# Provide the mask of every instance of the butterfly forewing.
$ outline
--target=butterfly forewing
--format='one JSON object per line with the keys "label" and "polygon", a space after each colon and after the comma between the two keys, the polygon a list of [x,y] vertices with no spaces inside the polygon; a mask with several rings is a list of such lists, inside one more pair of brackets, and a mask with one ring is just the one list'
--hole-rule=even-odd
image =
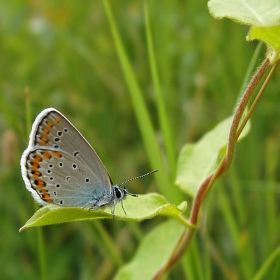
{"label": "butterfly forewing", "polygon": [[111,187],[112,182],[106,169],[97,154],[88,142],[70,122],[66,117],[54,109],[50,108],[45,110],[37,117],[32,129],[33,135],[33,139],[30,139],[35,147],[49,148],[53,148],[56,150],[63,152],[72,156],[87,166],[94,173],[99,177],[106,186]]}
{"label": "butterfly forewing", "polygon": [[112,191],[112,181],[105,167],[94,150],[81,134],[77,130],[63,115],[54,109],[50,108],[43,111],[38,115],[32,127],[30,138],[29,145],[23,154],[21,162],[23,177],[26,183],[27,188],[32,192],[34,198],[41,204],[45,204],[52,203],[65,206],[72,206],[85,207],[89,205],[94,205],[100,201],[104,201],[109,203],[113,196]]}

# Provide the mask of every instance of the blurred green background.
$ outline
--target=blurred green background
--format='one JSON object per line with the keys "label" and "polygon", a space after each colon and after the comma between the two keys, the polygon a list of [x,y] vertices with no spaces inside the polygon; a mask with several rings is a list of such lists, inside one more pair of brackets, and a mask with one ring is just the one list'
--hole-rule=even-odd
{"label": "blurred green background", "polygon": [[[126,85],[102,1],[2,1],[0,3],[0,127],[1,149],[0,176],[0,269],[2,279],[38,279],[40,275],[37,235],[36,229],[29,229],[21,233],[17,231],[35,211],[34,203],[22,180],[19,163],[22,152],[27,147],[28,137],[26,118],[26,92],[28,87],[29,91],[33,120],[43,108],[54,107],[62,112],[80,131],[96,150],[116,183],[151,170]],[[279,162],[280,114],[279,107],[280,75],[278,70],[253,116],[251,133],[238,146],[234,164],[228,174],[216,183],[206,204],[199,231],[190,250],[170,275],[170,279],[219,279],[250,279],[280,242],[279,197]],[[257,45],[244,40],[249,28],[227,20],[217,21],[209,15],[205,1],[148,1],[149,12],[159,74],[169,120],[175,141],[174,148],[177,155],[184,143],[198,140],[203,134],[232,113],[250,60]],[[42,228],[48,279],[111,279],[119,267],[112,259],[106,246],[99,227],[95,222],[79,222]],[[143,11],[143,1],[130,1],[120,0],[110,2],[123,43],[142,91],[157,133],[159,143],[162,143],[153,84],[149,67]],[[103,225],[112,239],[124,263],[130,261],[143,235],[165,219],[157,218],[137,225],[119,221],[102,221]],[[159,191],[152,177],[129,183],[129,190],[134,193]],[[269,279],[276,279],[280,272],[279,257],[269,272]],[[265,57],[264,45],[258,63]]]}

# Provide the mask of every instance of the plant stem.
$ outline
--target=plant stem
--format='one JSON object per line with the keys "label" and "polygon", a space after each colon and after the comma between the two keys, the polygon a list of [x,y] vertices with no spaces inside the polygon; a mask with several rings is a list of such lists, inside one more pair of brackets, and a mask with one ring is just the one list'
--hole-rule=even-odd
{"label": "plant stem", "polygon": [[[190,224],[197,226],[199,211],[203,202],[215,180],[228,170],[232,162],[236,144],[239,137],[263,93],[276,69],[279,64],[279,61],[271,67],[269,59],[266,59],[262,64],[251,80],[247,88],[236,109],[230,131],[226,153],[215,172],[208,176],[201,185],[196,195],[192,208],[190,219]],[[195,232],[195,228],[189,228],[184,231],[176,246],[174,251],[169,260],[157,273],[154,277],[153,280],[161,279],[164,274],[180,259],[188,247]],[[249,110],[241,124],[240,122],[249,102],[262,79],[269,69],[271,69]]]}
{"label": "plant stem", "polygon": [[237,137],[237,140],[240,135],[247,122],[252,114],[257,104],[265,90],[272,77],[278,66],[280,62],[279,60],[278,62],[274,64],[268,75],[263,84],[259,92],[247,113],[244,119],[241,124],[238,128],[236,135],[236,139]]}
{"label": "plant stem", "polygon": [[171,258],[169,260],[156,274],[152,279],[153,280],[157,280],[162,278],[165,273],[174,265],[175,265],[184,253],[189,244],[192,239],[192,238],[196,231],[195,229],[185,229],[185,230],[181,236],[181,237],[176,246]]}
{"label": "plant stem", "polygon": [[278,246],[270,255],[265,261],[259,269],[257,273],[254,277],[253,280],[259,280],[264,279],[264,276],[265,274],[269,269],[273,261],[275,261],[276,258],[279,257],[280,253],[280,246]]}
{"label": "plant stem", "polygon": [[102,238],[104,241],[104,243],[107,248],[108,252],[109,252],[112,259],[117,266],[120,267],[123,265],[123,261],[120,254],[117,249],[115,245],[107,231],[104,228],[100,221],[96,220],[94,225],[99,234]]}
{"label": "plant stem", "polygon": [[232,161],[234,153],[236,143],[238,138],[237,133],[240,121],[244,113],[249,102],[253,95],[255,90],[264,76],[268,69],[270,65],[269,61],[267,58],[262,64],[258,70],[253,77],[240,101],[234,114],[234,116],[229,135],[229,137],[226,155],[226,167],[228,168],[230,165]]}
{"label": "plant stem", "polygon": [[[40,271],[41,280],[43,280],[47,279],[46,258],[45,254],[46,254],[45,244],[44,239],[43,232],[41,227],[40,227],[36,229],[37,239],[38,251],[38,255]],[[31,130],[31,110],[30,93],[29,88],[25,88],[25,98],[26,118],[26,133],[27,143],[29,140],[29,134]],[[37,211],[38,209],[38,205],[34,200],[34,210]]]}
{"label": "plant stem", "polygon": [[161,170],[161,173],[155,175],[159,188],[164,195],[169,198],[170,201],[174,203],[178,203],[182,201],[183,197],[181,192],[176,187],[170,188],[172,181],[166,171],[166,167],[156,135],[147,107],[144,100],[143,94],[138,83],[131,64],[125,50],[119,33],[116,24],[109,1],[107,0],[103,0],[104,5],[107,15],[113,38],[115,43],[116,49],[124,75],[135,113],[144,143],[152,168]]}
{"label": "plant stem", "polygon": [[[37,234],[38,250],[40,266],[41,280],[46,280],[47,278],[46,260],[45,255],[46,251],[45,249],[44,238],[43,234],[42,227],[38,227],[40,228],[37,228]],[[38,206],[37,207],[38,209]]]}
{"label": "plant stem", "polygon": [[169,169],[173,182],[175,178],[176,168],[176,163],[174,149],[174,142],[172,138],[171,126],[169,124],[163,97],[161,86],[159,79],[157,66],[156,65],[155,54],[152,37],[150,24],[149,19],[148,10],[148,6],[147,1],[144,1],[144,14],[146,30],[147,45],[149,57],[151,72],[157,100],[158,111],[161,130],[163,134],[166,153],[168,159]]}
{"label": "plant stem", "polygon": [[26,116],[26,137],[28,141],[29,139],[29,134],[31,130],[31,113],[30,96],[30,91],[28,87],[26,87],[25,90],[25,100]]}
{"label": "plant stem", "polygon": [[[216,171],[209,176],[205,180],[200,187],[194,200],[193,206],[190,219],[191,223],[195,224],[197,223],[199,211],[201,206],[211,187],[216,179],[217,178],[227,171],[231,164],[234,155],[235,147],[238,137],[237,133],[239,126],[239,124],[249,102],[253,95],[255,90],[266,73],[270,66],[269,60],[266,59],[251,80],[235,111],[229,135],[226,154],[221,161]],[[241,128],[243,129],[246,124]]]}

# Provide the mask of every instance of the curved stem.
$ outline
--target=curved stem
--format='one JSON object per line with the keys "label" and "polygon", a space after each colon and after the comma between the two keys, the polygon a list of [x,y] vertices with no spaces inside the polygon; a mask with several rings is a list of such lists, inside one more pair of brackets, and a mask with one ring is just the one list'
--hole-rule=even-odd
{"label": "curved stem", "polygon": [[[190,223],[196,227],[198,220],[199,211],[202,204],[215,180],[228,170],[232,162],[236,144],[239,137],[250,117],[275,71],[278,66],[280,61],[274,64],[269,73],[244,119],[240,125],[240,122],[248,104],[256,89],[262,79],[271,66],[270,62],[267,58],[253,77],[238,105],[234,115],[229,135],[227,150],[218,167],[215,172],[208,176],[201,185],[196,195],[192,208],[190,219]],[[176,246],[174,251],[169,260],[157,273],[153,278],[153,280],[161,279],[164,274],[181,258],[190,243],[195,232],[195,228],[189,228],[184,231]]]}
{"label": "curved stem", "polygon": [[[253,94],[256,88],[259,84],[261,80],[264,76],[270,66],[269,60],[267,58],[253,77],[246,90],[238,105],[234,115],[229,135],[226,154],[223,158],[221,162],[215,172],[210,175],[202,184],[199,189],[195,197],[190,219],[190,222],[196,224],[198,219],[199,210],[206,196],[214,182],[216,178],[217,178],[227,171],[230,166],[232,162],[236,143],[239,136],[237,132],[238,130],[240,121]],[[245,124],[239,132],[240,134],[245,125]]]}
{"label": "curved stem", "polygon": [[239,124],[238,130],[236,134],[236,136],[237,140],[240,135],[247,122],[251,116],[257,104],[265,90],[268,84],[277,68],[280,62],[279,60],[278,62],[274,64],[272,68],[262,86],[259,92],[251,106],[246,115],[244,119],[241,124],[240,126]]}
{"label": "curved stem", "polygon": [[[181,237],[178,243],[172,256],[166,265],[161,268],[152,279],[152,280],[156,280],[161,279],[166,272],[175,264],[177,263],[177,262],[181,257],[185,251],[185,250],[188,246],[196,230],[194,229],[185,229],[185,230],[181,236]],[[184,246],[181,245],[184,244]]]}
{"label": "curved stem", "polygon": [[236,132],[237,132],[239,125],[240,121],[251,98],[256,88],[259,84],[261,80],[264,76],[270,65],[269,60],[270,59],[266,59],[260,67],[259,69],[253,77],[240,101],[234,114],[234,116],[229,135],[229,137],[226,155],[226,159],[228,167],[229,167],[232,161],[234,153],[236,142],[238,137]]}

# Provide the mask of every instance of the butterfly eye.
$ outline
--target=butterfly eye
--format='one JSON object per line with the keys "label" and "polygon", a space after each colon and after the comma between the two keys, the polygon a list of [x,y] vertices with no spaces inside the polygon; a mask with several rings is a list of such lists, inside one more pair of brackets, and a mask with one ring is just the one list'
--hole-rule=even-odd
{"label": "butterfly eye", "polygon": [[119,188],[115,188],[115,194],[118,199],[120,199],[123,195],[120,189]]}

